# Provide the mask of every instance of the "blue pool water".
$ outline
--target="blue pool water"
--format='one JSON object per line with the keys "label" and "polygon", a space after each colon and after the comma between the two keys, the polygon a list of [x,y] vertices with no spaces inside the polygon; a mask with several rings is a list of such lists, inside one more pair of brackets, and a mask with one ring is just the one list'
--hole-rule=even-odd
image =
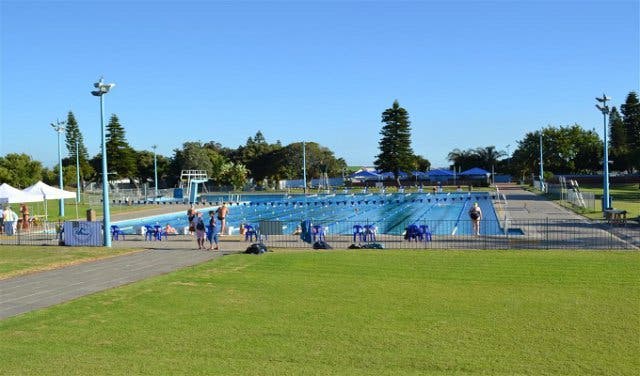
{"label": "blue pool water", "polygon": [[[228,205],[230,210],[227,219],[227,226],[234,226],[236,234],[241,223],[257,225],[260,220],[272,220],[283,221],[284,233],[291,233],[305,219],[311,219],[314,224],[320,224],[327,228],[329,234],[351,234],[354,224],[375,224],[378,228],[378,233],[400,235],[410,223],[428,224],[433,234],[450,235],[468,235],[472,233],[472,226],[467,213],[472,204],[477,201],[484,214],[480,234],[489,235],[502,234],[492,202],[494,196],[484,192],[472,193],[456,193],[366,194],[343,194],[300,196],[274,195],[242,195],[239,202]],[[163,215],[116,222],[126,233],[134,233],[140,226],[158,224],[163,226],[168,223],[180,230],[188,225],[185,211]],[[208,210],[215,210],[217,206],[207,207],[198,205],[197,210],[203,212],[206,219]]]}

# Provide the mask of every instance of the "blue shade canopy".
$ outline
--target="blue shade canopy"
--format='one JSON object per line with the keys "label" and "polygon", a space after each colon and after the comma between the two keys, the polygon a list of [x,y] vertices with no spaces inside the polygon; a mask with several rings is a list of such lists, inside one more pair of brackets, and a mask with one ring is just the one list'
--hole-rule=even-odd
{"label": "blue shade canopy", "polygon": [[412,171],[411,176],[419,178],[428,177],[428,173],[427,172],[417,171]]}
{"label": "blue shade canopy", "polygon": [[452,176],[455,174],[451,171],[442,169],[435,169],[430,171],[426,174],[430,177],[445,177]]}
{"label": "blue shade canopy", "polygon": [[[378,174],[382,177],[386,179],[390,178],[394,178],[394,176],[393,172],[379,172]],[[403,179],[409,176],[408,175],[408,174],[402,171],[399,171],[398,176]]]}
{"label": "blue shade canopy", "polygon": [[349,178],[360,179],[370,180],[375,179],[379,179],[382,177],[381,176],[375,173],[364,170],[350,175]]}
{"label": "blue shade canopy", "polygon": [[464,176],[479,175],[486,175],[490,174],[489,172],[481,168],[475,167],[474,167],[459,174]]}

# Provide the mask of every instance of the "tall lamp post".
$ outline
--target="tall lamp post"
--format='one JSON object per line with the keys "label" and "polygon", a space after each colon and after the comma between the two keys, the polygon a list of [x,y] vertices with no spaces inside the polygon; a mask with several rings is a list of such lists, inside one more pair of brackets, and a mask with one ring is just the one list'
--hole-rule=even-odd
{"label": "tall lamp post", "polygon": [[80,194],[81,196],[80,189],[80,179],[79,158],[79,153],[78,146],[79,148],[78,136],[76,135],[75,143],[76,153],[76,165],[77,185],[77,194],[76,201],[80,203]]}
{"label": "tall lamp post", "polygon": [[94,87],[98,89],[91,92],[92,95],[100,97],[100,111],[101,133],[102,161],[102,179],[103,201],[103,245],[106,247],[111,247],[111,239],[110,218],[109,205],[108,182],[107,162],[106,141],[106,135],[104,121],[104,107],[103,96],[111,90],[115,85],[114,83],[105,84],[102,77],[98,82],[94,83]]}
{"label": "tall lamp post", "polygon": [[152,145],[152,149],[154,150],[154,175],[155,193],[155,197],[157,200],[158,196],[158,185],[157,166],[157,155],[156,153],[157,145]]}
{"label": "tall lamp post", "polygon": [[539,142],[540,152],[539,150],[540,158],[540,189],[543,193],[544,191],[544,179],[543,158],[543,152],[542,135],[542,131],[541,129],[539,138]]}
{"label": "tall lamp post", "polygon": [[[63,176],[62,163],[61,148],[60,135],[65,132],[66,128],[66,122],[61,122],[57,119],[56,123],[51,123],[51,125],[58,135],[58,148],[59,170],[59,185],[60,189],[64,189],[63,184]],[[64,200],[62,197],[59,201],[59,216],[63,218],[65,214],[64,209]]]}
{"label": "tall lamp post", "polygon": [[304,141],[302,142],[303,156],[303,179],[304,191],[305,197],[307,193],[306,174],[306,142]]}
{"label": "tall lamp post", "polygon": [[602,208],[603,212],[610,207],[609,184],[608,152],[607,129],[607,116],[610,112],[606,102],[611,100],[611,98],[606,96],[603,92],[602,98],[594,98],[603,105],[598,104],[594,105],[603,113],[604,131],[603,135],[604,143],[604,149],[603,172],[603,189]]}

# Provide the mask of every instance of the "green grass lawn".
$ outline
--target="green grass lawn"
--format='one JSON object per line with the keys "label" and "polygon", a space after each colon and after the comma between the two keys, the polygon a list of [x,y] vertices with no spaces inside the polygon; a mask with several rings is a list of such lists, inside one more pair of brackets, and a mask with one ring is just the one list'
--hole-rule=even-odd
{"label": "green grass lawn", "polygon": [[13,276],[30,273],[35,271],[48,270],[80,262],[103,258],[125,253],[133,252],[133,249],[115,248],[110,249],[101,247],[62,247],[40,246],[16,246],[2,245],[0,248],[0,279],[8,278]]}
{"label": "green grass lawn", "polygon": [[0,374],[267,374],[271,375],[294,374],[390,374],[585,375],[637,375],[640,365],[640,252],[569,252],[381,251],[280,252],[261,255],[231,255],[191,268],[82,298],[65,304],[0,321]]}
{"label": "green grass lawn", "polygon": [[[634,218],[640,216],[640,191],[637,184],[625,184],[625,185],[610,186],[610,195],[613,199],[613,208],[621,210],[627,210],[629,218]],[[603,193],[602,186],[598,187],[580,187],[583,192],[593,192],[597,203],[596,208],[597,206],[598,211],[591,213],[585,213],[584,215],[593,219],[602,218],[601,202]]]}
{"label": "green grass lawn", "polygon": [[[46,206],[41,202],[27,203],[31,215],[44,217],[47,213],[49,221],[57,221],[62,219],[71,220],[78,218],[81,220],[86,220],[86,213],[88,209],[95,209],[97,217],[102,217],[103,208],[101,204],[95,204],[79,203],[76,210],[75,199],[67,199],[65,202],[65,216],[61,218],[59,215],[59,205],[58,200],[49,200]],[[110,211],[112,215],[117,213],[141,211],[157,206],[152,205],[110,205]],[[19,204],[11,204],[12,209],[20,216],[19,208]]]}

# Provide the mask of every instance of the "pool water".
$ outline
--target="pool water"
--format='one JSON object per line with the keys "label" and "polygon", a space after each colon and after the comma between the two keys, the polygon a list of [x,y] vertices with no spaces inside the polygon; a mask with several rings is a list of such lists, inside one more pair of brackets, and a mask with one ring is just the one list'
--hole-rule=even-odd
{"label": "pool water", "polygon": [[[410,223],[427,224],[433,234],[448,235],[472,235],[472,225],[467,213],[473,203],[477,201],[483,213],[481,234],[486,235],[504,234],[499,225],[492,201],[495,197],[486,192],[474,192],[472,193],[452,193],[370,194],[340,194],[304,196],[300,195],[243,195],[237,203],[228,204],[229,210],[227,226],[233,226],[236,234],[241,223],[257,225],[261,220],[282,221],[284,233],[291,233],[305,219],[310,219],[313,223],[323,225],[329,234],[351,234],[354,224],[376,224],[378,233],[400,235]],[[163,215],[115,222],[125,233],[133,233],[146,224],[164,226],[169,223],[178,230],[188,226],[186,212],[181,211]],[[204,213],[204,217],[208,218],[208,210],[215,210],[218,206],[200,207],[196,209]]]}

